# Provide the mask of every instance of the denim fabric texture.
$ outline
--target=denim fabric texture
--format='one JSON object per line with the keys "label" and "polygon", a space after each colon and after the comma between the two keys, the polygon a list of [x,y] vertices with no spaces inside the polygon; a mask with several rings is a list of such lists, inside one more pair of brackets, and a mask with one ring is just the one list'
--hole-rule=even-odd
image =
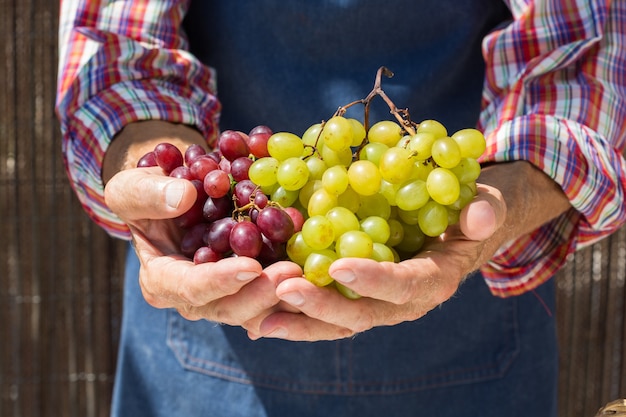
{"label": "denim fabric texture", "polygon": [[554,283],[550,281],[531,294],[506,299],[492,297],[480,275],[476,274],[467,279],[453,298],[418,321],[391,327],[376,328],[349,339],[327,342],[292,342],[270,339],[250,341],[243,329],[204,321],[187,321],[174,311],[151,308],[142,298],[137,279],[139,264],[131,249],[128,255],[122,336],[113,408],[115,417],[196,416],[228,417],[243,416],[420,416],[464,417],[517,416],[556,417],[557,346],[554,317]]}

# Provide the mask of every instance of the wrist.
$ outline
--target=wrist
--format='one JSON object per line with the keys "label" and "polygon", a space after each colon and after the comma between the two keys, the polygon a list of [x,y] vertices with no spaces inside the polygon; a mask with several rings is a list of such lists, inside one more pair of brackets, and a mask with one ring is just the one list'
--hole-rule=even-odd
{"label": "wrist", "polygon": [[104,158],[102,172],[102,179],[105,184],[118,172],[127,169],[136,167],[137,161],[144,155],[153,150],[158,143],[168,142],[178,147],[183,153],[190,144],[199,144],[208,149],[205,139],[200,132],[190,126],[158,120],[150,120],[131,123],[119,132],[109,146]]}

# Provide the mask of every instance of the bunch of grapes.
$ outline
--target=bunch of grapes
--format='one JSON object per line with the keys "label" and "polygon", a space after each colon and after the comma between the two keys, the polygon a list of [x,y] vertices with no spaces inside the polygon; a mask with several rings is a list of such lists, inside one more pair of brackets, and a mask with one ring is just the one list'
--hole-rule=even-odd
{"label": "bunch of grapes", "polygon": [[[449,134],[445,126],[434,120],[425,120],[418,124],[411,122],[406,113],[400,113],[377,85],[368,98],[340,108],[329,120],[311,125],[301,137],[289,132],[274,132],[266,126],[257,126],[246,135],[231,130],[221,133],[215,150],[207,153],[199,146],[191,145],[183,154],[171,144],[162,143],[140,160],[138,166],[159,166],[169,175],[190,180],[199,193],[195,205],[175,221],[186,231],[181,244],[181,252],[198,263],[215,261],[231,255],[254,257],[265,265],[288,258],[302,267],[306,278],[318,286],[334,286],[347,298],[359,298],[357,294],[333,280],[328,271],[332,262],[343,257],[367,258],[382,262],[398,262],[419,252],[426,238],[439,236],[451,225],[458,222],[461,209],[474,198],[481,167],[477,160],[486,148],[485,138],[479,130],[468,128]],[[374,95],[381,95],[389,104],[397,120],[382,120],[367,128],[367,106]],[[344,116],[348,107],[360,103],[366,104],[365,123]]]}
{"label": "bunch of grapes", "polygon": [[327,121],[310,126],[301,138],[291,133],[281,132],[273,134],[268,141],[268,156],[256,159],[249,168],[249,177],[273,201],[279,201],[281,205],[297,208],[304,216],[302,227],[288,240],[286,250],[289,259],[302,266],[306,278],[319,286],[334,285],[347,297],[359,296],[333,280],[327,272],[330,265],[335,259],[346,257],[368,258],[380,261],[398,262],[420,251],[426,237],[440,236],[450,224],[458,223],[460,211],[474,197],[480,169],[477,159],[485,149],[485,138],[477,129],[464,129],[450,135],[442,124],[434,120],[424,120],[410,133],[396,121],[379,121],[367,130],[360,121],[337,114]]}
{"label": "bunch of grapes", "polygon": [[220,134],[217,149],[207,153],[200,145],[190,145],[183,154],[176,146],[166,142],[160,143],[138,161],[137,167],[160,166],[168,176],[189,180],[196,188],[197,196],[194,204],[187,212],[175,219],[176,224],[185,231],[180,246],[181,253],[199,263],[214,262],[228,256],[245,256],[255,258],[266,265],[286,258],[286,242],[302,224],[304,220],[300,212],[290,207],[283,207],[272,201],[248,178],[248,170],[255,159],[267,154],[267,142],[273,131],[265,126],[258,126],[247,135],[234,131],[226,131]]}

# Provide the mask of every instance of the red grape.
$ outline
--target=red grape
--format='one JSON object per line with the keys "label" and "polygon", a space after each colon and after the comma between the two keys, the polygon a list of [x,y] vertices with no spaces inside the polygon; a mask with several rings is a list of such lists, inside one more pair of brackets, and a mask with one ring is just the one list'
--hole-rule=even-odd
{"label": "red grape", "polygon": [[172,170],[169,175],[171,177],[182,179],[192,180],[194,176],[192,176],[189,168],[183,165],[178,167],[177,167]]}
{"label": "red grape", "polygon": [[216,198],[208,197],[205,202],[203,207],[203,211],[204,219],[208,221],[208,222],[212,222],[230,215],[232,211],[233,207],[232,200],[227,196]]}
{"label": "red grape", "polygon": [[223,255],[215,251],[211,247],[201,246],[195,253],[193,257],[194,264],[199,264],[203,263],[216,262],[223,258]]}
{"label": "red grape", "polygon": [[203,242],[204,235],[209,225],[205,223],[198,223],[187,230],[181,241],[180,247],[182,254],[190,258],[193,258],[194,254],[198,249],[204,245],[204,240]]}
{"label": "red grape", "polygon": [[206,154],[206,151],[201,145],[197,144],[191,144],[186,150],[184,156],[185,165],[190,166],[191,164],[197,157],[202,156]]}
{"label": "red grape", "polygon": [[231,184],[230,178],[228,174],[220,169],[216,169],[207,173],[207,174],[204,178],[203,184],[204,190],[209,197],[218,198],[227,195],[230,190]]}
{"label": "red grape", "polygon": [[211,158],[207,156],[199,156],[193,161],[189,167],[190,172],[193,177],[200,180],[204,180],[205,176],[210,172],[214,170],[218,169],[218,164]]}
{"label": "red grape", "polygon": [[290,217],[293,222],[294,226],[294,232],[296,232],[300,231],[305,220],[304,216],[301,211],[294,207],[286,207],[282,209],[290,216]]}
{"label": "red grape", "polygon": [[231,248],[236,255],[241,256],[245,256],[255,258],[259,255],[262,248],[262,237],[261,233],[256,225],[250,221],[246,220],[243,220],[234,225],[230,233],[229,241]]}
{"label": "red grape", "polygon": [[233,161],[239,157],[248,157],[250,153],[250,150],[246,140],[239,132],[231,130],[225,130],[220,136],[218,140],[218,147],[223,157],[230,161]]}
{"label": "red grape", "polygon": [[253,160],[248,157],[240,157],[231,162],[230,167],[230,173],[235,181],[238,182],[249,178],[248,173],[250,165],[253,163]]}
{"label": "red grape", "polygon": [[256,184],[249,180],[242,180],[236,184],[233,191],[236,202],[238,207],[242,207],[250,203],[251,199],[254,194],[259,188]]}
{"label": "red grape", "polygon": [[230,242],[229,240],[231,231],[238,222],[231,217],[225,217],[214,221],[216,222],[211,223],[208,229],[204,235],[204,243],[215,251],[223,254],[231,251]]}
{"label": "red grape", "polygon": [[178,148],[171,144],[166,142],[157,144],[154,150],[155,156],[157,164],[168,174],[172,171],[177,167],[182,166],[184,162],[182,153]]}
{"label": "red grape", "polygon": [[257,126],[250,131],[248,139],[248,145],[252,154],[257,158],[266,157],[270,156],[267,147],[267,143],[272,133],[271,129],[265,126]]}
{"label": "red grape", "polygon": [[154,151],[151,151],[142,156],[139,160],[137,164],[137,167],[151,167],[158,166],[156,159],[156,155],[155,155]]}
{"label": "red grape", "polygon": [[294,224],[290,216],[281,208],[273,206],[268,206],[260,211],[256,219],[256,224],[260,231],[269,239],[274,242],[287,242],[294,233]]}

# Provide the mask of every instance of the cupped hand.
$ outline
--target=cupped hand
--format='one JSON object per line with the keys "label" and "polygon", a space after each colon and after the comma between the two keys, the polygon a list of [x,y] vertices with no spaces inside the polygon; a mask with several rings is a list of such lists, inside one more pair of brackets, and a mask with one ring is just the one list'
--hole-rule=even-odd
{"label": "cupped hand", "polygon": [[545,174],[524,162],[496,165],[483,173],[476,198],[463,209],[458,225],[452,226],[440,237],[427,240],[423,248],[414,258],[397,263],[351,258],[339,259],[331,265],[329,272],[334,279],[363,296],[355,300],[347,299],[331,288],[320,288],[300,277],[283,280],[277,287],[277,297],[300,310],[298,314],[282,311],[271,314],[260,323],[259,331],[249,331],[250,338],[273,337],[294,340],[329,340],[349,337],[377,326],[386,326],[418,319],[450,298],[467,275],[489,260],[501,245],[509,239],[530,231],[569,208],[569,202],[560,189]]}
{"label": "cupped hand", "polygon": [[196,190],[189,181],[164,176],[159,167],[126,169],[117,173],[108,182],[105,189],[105,199],[107,204],[130,228],[135,249],[140,261],[140,285],[144,296],[148,303],[157,308],[175,308],[185,317],[192,320],[202,319],[234,325],[246,323],[249,328],[256,328],[263,317],[280,308],[275,288],[282,279],[303,274],[297,265],[287,262],[275,264],[265,270],[256,260],[245,257],[226,258],[217,262],[196,265],[180,254],[179,245],[182,232],[174,223],[172,219],[184,213],[195,203]]}

